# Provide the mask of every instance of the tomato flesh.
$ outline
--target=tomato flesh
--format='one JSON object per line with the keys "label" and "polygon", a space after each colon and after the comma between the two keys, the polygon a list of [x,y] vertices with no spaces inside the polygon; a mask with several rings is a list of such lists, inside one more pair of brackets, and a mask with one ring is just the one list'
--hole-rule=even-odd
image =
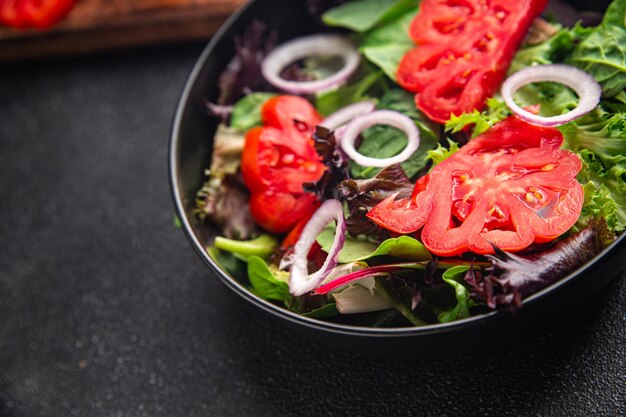
{"label": "tomato flesh", "polygon": [[55,23],[65,17],[74,5],[75,0],[0,0],[0,23],[10,27],[21,28],[33,28],[45,29],[50,27]]}
{"label": "tomato flesh", "polygon": [[321,122],[321,118],[312,105],[305,99],[294,96],[279,96],[266,101],[261,110],[264,126],[251,129],[246,135],[246,140],[242,157],[242,172],[245,184],[251,190],[250,208],[255,221],[265,229],[274,233],[283,233],[292,229],[301,219],[309,214],[318,202],[314,195],[304,191],[303,184],[317,182],[321,177],[326,169],[315,149],[312,138],[315,127]]}
{"label": "tomato flesh", "polygon": [[508,251],[520,251],[535,242],[549,241],[565,233],[579,219],[584,198],[583,189],[576,179],[582,163],[574,153],[559,148],[564,138],[557,129],[533,126],[515,117],[510,117],[475,139],[449,158],[433,168],[427,180],[417,185],[411,198],[399,201],[387,199],[371,210],[368,217],[381,226],[398,233],[412,233],[422,228],[421,237],[426,247],[438,256],[453,256],[469,251],[481,254],[494,253],[493,245]]}
{"label": "tomato flesh", "polygon": [[504,78],[509,65],[534,18],[540,14],[546,4],[547,0],[520,0],[516,1],[498,0],[423,0],[418,13],[412,22],[409,33],[418,46],[406,54],[398,67],[397,78],[401,87],[416,93],[416,106],[435,122],[445,123],[452,114],[458,115],[477,109],[482,109],[486,100],[494,94]]}

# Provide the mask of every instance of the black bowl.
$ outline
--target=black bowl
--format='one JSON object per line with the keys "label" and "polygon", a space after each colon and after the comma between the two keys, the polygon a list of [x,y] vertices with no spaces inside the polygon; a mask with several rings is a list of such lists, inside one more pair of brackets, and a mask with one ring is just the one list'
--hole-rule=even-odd
{"label": "black bowl", "polygon": [[534,323],[540,318],[551,318],[557,313],[571,309],[610,281],[619,269],[626,247],[624,234],[613,244],[585,266],[550,286],[526,299],[523,308],[514,316],[504,311],[497,311],[446,324],[429,325],[424,327],[375,328],[332,323],[301,316],[259,298],[247,290],[245,283],[220,268],[204,249],[214,238],[216,231],[209,226],[201,224],[193,215],[195,195],[204,181],[204,170],[208,167],[212,151],[213,136],[217,127],[217,121],[208,117],[205,105],[206,99],[213,100],[218,96],[217,78],[234,54],[233,38],[240,33],[256,18],[264,21],[277,30],[282,40],[309,33],[315,29],[315,24],[307,13],[305,1],[256,0],[249,3],[230,18],[205,49],[190,75],[179,102],[171,134],[170,153],[170,178],[176,208],[186,234],[197,253],[209,267],[219,279],[249,303],[278,320],[312,336],[333,344],[371,352],[409,352],[413,353],[444,352],[462,343],[464,349],[481,345],[493,335],[501,336],[503,332],[521,330],[524,324]]}

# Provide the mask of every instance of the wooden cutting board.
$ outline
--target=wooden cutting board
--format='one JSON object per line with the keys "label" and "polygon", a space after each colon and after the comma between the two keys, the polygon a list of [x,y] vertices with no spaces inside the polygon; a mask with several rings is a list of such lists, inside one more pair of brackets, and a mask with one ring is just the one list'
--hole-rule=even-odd
{"label": "wooden cutting board", "polygon": [[66,18],[47,31],[31,30],[22,30],[0,27],[0,61],[16,61],[31,58],[80,54],[126,47],[183,40],[204,40],[212,36],[228,16],[247,0],[78,0]]}

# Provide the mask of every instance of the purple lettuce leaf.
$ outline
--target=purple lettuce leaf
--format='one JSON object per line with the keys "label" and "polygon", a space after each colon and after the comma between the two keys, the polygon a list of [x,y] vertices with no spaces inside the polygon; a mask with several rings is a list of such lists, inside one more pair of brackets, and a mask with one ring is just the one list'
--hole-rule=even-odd
{"label": "purple lettuce leaf", "polygon": [[545,251],[523,256],[505,252],[495,247],[495,254],[486,256],[492,262],[493,266],[487,270],[486,276],[471,268],[464,279],[472,289],[472,297],[493,309],[499,306],[504,306],[513,312],[521,307],[524,298],[550,285],[574,271],[595,257],[611,241],[604,222],[592,222],[589,226],[581,231],[566,238]]}
{"label": "purple lettuce leaf", "polygon": [[348,232],[354,236],[363,235],[384,239],[389,236],[389,232],[372,222],[366,215],[372,208],[389,196],[397,193],[397,198],[407,198],[411,196],[414,186],[400,165],[394,165],[384,169],[373,178],[360,180],[348,179],[341,182],[338,187],[341,199],[348,201],[349,216],[347,223]]}

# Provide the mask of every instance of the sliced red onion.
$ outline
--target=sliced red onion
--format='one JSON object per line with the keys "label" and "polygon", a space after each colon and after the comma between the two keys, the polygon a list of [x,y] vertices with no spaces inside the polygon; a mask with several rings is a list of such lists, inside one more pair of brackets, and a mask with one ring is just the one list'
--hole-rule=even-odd
{"label": "sliced red onion", "polygon": [[[413,120],[404,114],[395,111],[385,110],[379,110],[356,118],[348,126],[341,140],[341,145],[346,154],[357,163],[363,166],[374,167],[385,167],[396,164],[402,163],[412,156],[415,151],[419,148],[420,138],[419,130]],[[407,135],[407,145],[403,151],[397,155],[392,157],[383,159],[368,157],[361,154],[355,149],[355,143],[359,135],[365,130],[375,125],[387,125],[392,126],[401,130]]]}
{"label": "sliced red onion", "polygon": [[[599,103],[602,91],[601,87],[597,81],[588,73],[572,66],[560,64],[540,65],[524,68],[511,76],[502,84],[501,94],[508,107],[520,118],[532,124],[548,127],[558,126],[569,122],[593,110]],[[513,96],[524,85],[537,82],[555,82],[560,83],[572,89],[579,96],[579,103],[577,107],[568,113],[551,117],[544,117],[525,110],[515,103]]]}
{"label": "sliced red onion", "polygon": [[[289,289],[290,293],[297,296],[305,294],[311,291],[321,284],[324,279],[329,275],[337,264],[337,259],[340,251],[343,247],[345,240],[346,225],[341,202],[337,200],[327,200],[320,207],[311,218],[303,230],[299,239],[295,245],[290,272]],[[317,237],[334,219],[337,223],[335,237],[323,266],[316,272],[312,274],[308,275],[308,254]]]}
{"label": "sliced red onion", "polygon": [[[261,67],[264,78],[271,84],[281,90],[294,94],[312,94],[336,88],[346,83],[349,78],[358,67],[360,60],[360,55],[352,43],[342,36],[329,34],[317,34],[294,39],[284,43],[271,51],[263,61]],[[280,74],[290,64],[311,56],[341,56],[344,61],[344,67],[333,75],[321,80],[307,81],[291,81],[283,79]]]}
{"label": "sliced red onion", "polygon": [[373,112],[376,107],[376,103],[372,101],[362,101],[347,106],[330,115],[321,122],[320,125],[330,130],[336,130],[351,121],[356,117]]}
{"label": "sliced red onion", "polygon": [[[394,272],[412,270],[423,270],[427,269],[432,261],[423,261],[419,262],[409,262],[389,264],[379,265],[355,271],[319,286],[315,291],[315,294],[327,294],[341,287],[358,280],[371,277],[384,276]],[[492,265],[488,262],[479,262],[450,259],[448,260],[438,260],[436,264],[436,268],[450,268],[454,266],[465,265],[474,268],[486,268]]]}

